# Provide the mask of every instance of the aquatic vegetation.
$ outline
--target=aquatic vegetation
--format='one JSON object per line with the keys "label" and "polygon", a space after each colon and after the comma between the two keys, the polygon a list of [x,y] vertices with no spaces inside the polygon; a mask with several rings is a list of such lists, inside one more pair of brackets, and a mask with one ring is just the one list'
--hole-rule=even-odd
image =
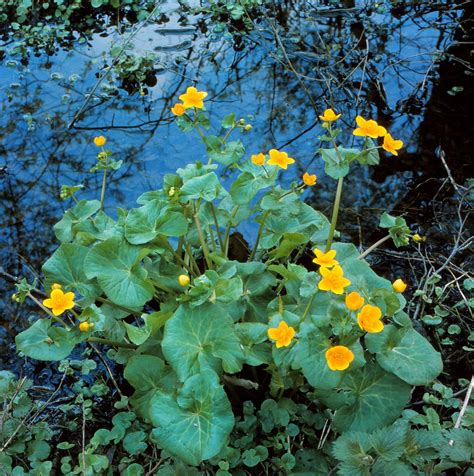
{"label": "aquatic vegetation", "polygon": [[[47,310],[16,338],[17,350],[34,359],[53,361],[66,359],[82,342],[108,347],[108,357],[125,366],[124,376],[135,390],[130,399],[131,409],[149,429],[149,443],[187,465],[217,464],[253,467],[273,455],[275,468],[290,470],[298,466],[290,446],[273,443],[261,447],[236,441],[253,409],[247,402],[243,407],[244,418],[236,417],[235,407],[243,404],[236,396],[238,388],[252,388],[263,402],[251,428],[281,428],[294,421],[294,436],[311,428],[297,412],[316,403],[314,418],[329,417],[341,440],[355,431],[370,434],[399,420],[415,385],[430,385],[443,369],[440,355],[416,329],[404,309],[406,284],[400,280],[393,283],[374,272],[364,257],[378,247],[377,242],[362,253],[352,243],[337,241],[337,220],[344,179],[354,161],[364,165],[377,165],[381,146],[371,140],[388,131],[374,121],[356,121],[365,141],[360,149],[343,147],[337,140],[340,130],[332,127],[331,114],[324,112],[323,140],[333,146],[319,150],[330,175],[338,180],[331,221],[301,200],[304,184],[293,183],[290,189],[284,189],[277,179],[299,160],[276,148],[248,156],[240,139],[230,140],[233,131],[245,131],[246,123],[229,113],[220,123],[221,135],[208,135],[211,119],[206,111],[206,93],[190,86],[180,98],[184,112],[175,116],[176,125],[186,132],[195,131],[205,147],[208,163],[197,161],[164,176],[162,189],[146,191],[138,199],[138,208],[118,210],[115,218],[104,211],[108,179],[123,163],[112,159],[112,151],[103,149],[107,138],[95,137],[94,144],[101,148],[92,171],[103,175],[100,200],[77,200],[53,229],[61,244],[43,266],[45,288],[51,296],[43,302]],[[251,221],[259,228],[245,259],[235,260],[230,245],[234,232]],[[404,219],[382,214],[380,225],[397,247],[406,245],[412,235]],[[16,288],[17,299],[37,301],[42,291],[24,281]],[[307,249],[315,256],[306,268],[298,258]],[[224,181],[220,173],[222,166],[234,172],[233,182]],[[304,451],[314,448],[314,428],[308,433],[310,442]]]}

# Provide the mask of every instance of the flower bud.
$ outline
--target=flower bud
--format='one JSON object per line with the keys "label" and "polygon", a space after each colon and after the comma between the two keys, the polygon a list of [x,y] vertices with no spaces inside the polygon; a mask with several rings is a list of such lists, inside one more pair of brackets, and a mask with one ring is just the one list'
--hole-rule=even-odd
{"label": "flower bud", "polygon": [[250,124],[248,124],[244,126],[244,130],[247,131],[249,131],[254,127]]}
{"label": "flower bud", "polygon": [[188,275],[185,275],[183,274],[179,276],[178,279],[179,284],[184,287],[188,286],[190,283],[190,279]]}
{"label": "flower bud", "polygon": [[94,327],[94,324],[86,321],[85,322],[81,322],[79,325],[79,328],[81,332],[87,332]]}
{"label": "flower bud", "polygon": [[407,284],[401,279],[399,278],[392,283],[392,286],[395,292],[399,293],[403,293],[406,289],[407,288]]}

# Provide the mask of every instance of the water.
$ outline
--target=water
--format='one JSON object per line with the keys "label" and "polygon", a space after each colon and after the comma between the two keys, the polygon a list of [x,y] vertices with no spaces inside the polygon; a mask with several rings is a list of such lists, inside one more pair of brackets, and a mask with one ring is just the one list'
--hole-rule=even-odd
{"label": "water", "polygon": [[[346,183],[340,230],[366,245],[371,243],[376,219],[384,209],[406,212],[420,203],[407,200],[420,183],[446,176],[441,164],[433,165],[435,144],[430,136],[437,123],[436,107],[457,101],[463,113],[454,119],[453,130],[466,112],[466,90],[450,95],[446,92],[468,78],[469,68],[443,54],[451,48],[468,14],[454,2],[401,5],[390,10],[390,2],[373,3],[293,1],[275,4],[266,10],[267,17],[253,18],[254,29],[243,37],[215,31],[217,26],[208,17],[184,11],[176,2],[163,2],[160,19],[142,28],[130,44],[129,53],[138,55],[153,52],[156,73],[143,84],[144,97],[133,84],[122,85],[117,76],[104,79],[91,99],[87,98],[112,60],[110,50],[113,45],[121,45],[130,32],[110,27],[72,50],[59,50],[55,56],[31,56],[27,66],[6,56],[0,66],[0,167],[4,167],[0,182],[0,264],[12,275],[38,276],[41,265],[58,244],[51,229],[71,203],[59,200],[60,185],[85,184],[81,198],[98,198],[101,175],[89,173],[97,151],[91,140],[96,135],[105,135],[116,159],[122,159],[125,165],[110,178],[106,209],[113,216],[117,207],[132,207],[141,193],[161,186],[162,175],[196,159],[205,159],[205,150],[195,133],[183,133],[177,128],[169,108],[192,82],[209,93],[206,103],[215,132],[223,115],[232,112],[254,124],[252,131],[242,136],[248,155],[275,147],[285,149],[298,163],[280,179],[287,186],[307,170],[318,175],[318,187],[305,192],[307,201],[328,214],[336,185],[325,173],[317,150],[321,145],[317,138],[321,131],[317,115],[329,104],[342,114],[342,141],[350,144],[355,141],[351,134],[356,114],[373,117],[389,129],[394,137],[403,139],[405,147],[399,157],[384,157],[379,169],[356,169]],[[11,337],[24,326],[25,313],[7,299],[13,286],[0,278],[4,299],[0,315],[3,322],[3,364],[8,367],[16,362]],[[462,177],[467,169],[469,155],[465,140],[454,147],[449,159],[455,173]],[[460,67],[452,80],[446,81],[439,71],[449,62]],[[252,241],[255,232],[251,226],[241,230],[247,240]],[[80,109],[85,112],[68,128]]]}

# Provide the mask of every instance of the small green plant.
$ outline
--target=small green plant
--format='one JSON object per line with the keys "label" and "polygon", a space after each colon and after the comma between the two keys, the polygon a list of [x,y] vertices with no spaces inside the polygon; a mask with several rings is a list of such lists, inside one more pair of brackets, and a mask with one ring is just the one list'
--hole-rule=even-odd
{"label": "small green plant", "polygon": [[[164,177],[162,189],[144,192],[138,199],[139,207],[130,210],[118,209],[115,218],[105,212],[107,179],[120,165],[104,147],[106,139],[100,136],[93,141],[100,150],[94,171],[104,176],[100,200],[79,200],[54,227],[60,246],[43,266],[45,297],[37,287],[22,285],[22,298],[32,298],[42,309],[43,316],[32,319],[31,325],[15,338],[18,351],[33,359],[53,361],[67,358],[76,346],[85,343],[108,346],[108,357],[125,366],[124,377],[135,390],[129,401],[134,414],[151,429],[148,437],[138,423],[130,439],[138,452],[149,444],[187,466],[218,465],[220,475],[230,474],[233,467],[257,467],[275,471],[303,471],[317,459],[327,467],[335,465],[333,457],[323,450],[328,425],[345,439],[336,444],[334,457],[345,465],[352,456],[338,450],[349,437],[346,432],[358,432],[372,443],[360,443],[366,452],[377,451],[379,440],[390,439],[391,425],[400,418],[415,386],[428,386],[443,370],[440,355],[416,329],[404,309],[406,284],[400,279],[393,283],[375,273],[364,258],[377,244],[362,253],[351,243],[334,242],[344,179],[354,161],[364,165],[378,165],[380,148],[396,156],[404,143],[393,139],[383,126],[358,116],[354,135],[363,138],[360,148],[344,148],[337,142],[341,130],[334,125],[339,116],[329,109],[321,116],[324,134],[319,138],[329,145],[320,151],[328,175],[338,180],[331,221],[301,200],[302,190],[318,183],[315,175],[308,172],[288,190],[278,185],[278,175],[296,161],[286,153],[272,148],[267,154],[257,151],[247,159],[241,140],[229,140],[233,131],[250,132],[251,126],[231,113],[220,122],[221,135],[209,135],[210,119],[204,108],[207,93],[190,86],[172,110],[182,131],[196,131],[206,148],[208,161],[191,163]],[[230,254],[231,233],[248,222],[256,223],[256,240],[245,258],[238,261]],[[404,246],[410,233],[403,219],[384,214],[380,225],[388,230],[387,239]],[[236,172],[236,179],[226,189],[219,175],[219,165]],[[298,260],[307,249],[314,251],[313,268],[307,269]],[[374,455],[364,459],[364,468],[375,471],[381,464]],[[100,436],[104,446],[114,440],[114,427]],[[238,396],[243,389],[249,389],[257,404]],[[455,445],[464,446],[465,439],[450,433]]]}

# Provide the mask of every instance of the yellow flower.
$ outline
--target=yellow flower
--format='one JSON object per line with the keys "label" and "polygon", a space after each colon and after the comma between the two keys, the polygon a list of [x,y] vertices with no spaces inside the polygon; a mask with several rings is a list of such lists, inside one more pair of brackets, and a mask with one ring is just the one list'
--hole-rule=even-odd
{"label": "yellow flower", "polygon": [[268,329],[267,333],[269,338],[276,341],[276,347],[279,348],[287,346],[290,344],[295,334],[295,331],[293,327],[287,325],[286,321],[281,321],[277,327]]}
{"label": "yellow flower", "polygon": [[393,289],[398,293],[402,293],[406,290],[407,286],[407,285],[403,280],[399,278],[400,279],[395,280],[392,284]]}
{"label": "yellow flower", "polygon": [[365,120],[360,116],[356,116],[356,122],[359,127],[353,131],[353,135],[358,136],[367,136],[372,138],[376,138],[385,136],[388,133],[384,127],[378,125],[376,121],[372,120]]}
{"label": "yellow flower", "polygon": [[320,268],[320,272],[323,277],[318,284],[318,288],[323,291],[330,291],[336,294],[343,294],[344,288],[350,285],[352,283],[348,279],[343,277],[343,269],[339,266],[334,266],[333,270],[323,267]]}
{"label": "yellow flower", "polygon": [[258,153],[260,154],[253,154],[251,157],[251,159],[252,163],[258,166],[263,166],[265,162],[265,155],[262,153]]}
{"label": "yellow flower", "polygon": [[44,300],[43,305],[48,308],[52,309],[53,314],[57,317],[67,310],[71,309],[75,306],[74,299],[74,292],[69,292],[65,293],[60,289],[53,289],[50,294],[50,298]]}
{"label": "yellow flower", "polygon": [[181,116],[184,114],[185,114],[186,109],[184,105],[180,103],[176,103],[171,109],[172,113],[177,116]]}
{"label": "yellow flower", "polygon": [[398,154],[397,150],[401,149],[403,146],[403,141],[393,139],[391,135],[388,132],[384,137],[383,143],[382,145],[383,149],[392,154],[396,156],[398,156]]}
{"label": "yellow flower", "polygon": [[318,177],[314,174],[312,175],[307,172],[306,171],[303,175],[303,180],[304,184],[308,186],[312,186],[316,184],[317,178]]}
{"label": "yellow flower", "polygon": [[320,119],[326,122],[332,122],[338,119],[341,115],[342,114],[336,114],[333,110],[329,108],[324,111],[323,115],[319,116]]}
{"label": "yellow flower", "polygon": [[183,274],[179,276],[178,279],[179,284],[184,287],[188,286],[190,283],[190,279],[188,275]]}
{"label": "yellow flower", "polygon": [[53,283],[51,287],[52,290],[57,289],[61,289],[62,286],[61,285],[57,283]]}
{"label": "yellow flower", "polygon": [[334,259],[336,255],[336,250],[329,250],[328,252],[324,252],[318,249],[314,249],[313,251],[316,256],[312,261],[322,267],[326,268],[330,268],[334,266],[339,264],[337,260]]}
{"label": "yellow flower", "polygon": [[94,325],[93,323],[86,322],[82,322],[79,324],[79,328],[81,332],[88,332],[92,327],[93,329]]}
{"label": "yellow flower", "polygon": [[185,94],[178,97],[183,103],[184,108],[188,108],[195,107],[199,109],[203,109],[204,105],[203,99],[207,97],[208,93],[203,91],[199,91],[194,87],[188,87]]}
{"label": "yellow flower", "polygon": [[104,146],[107,140],[104,136],[96,136],[98,137],[94,137],[93,141],[96,146],[99,147],[100,147]]}
{"label": "yellow flower", "polygon": [[379,307],[366,304],[362,309],[357,316],[357,320],[360,327],[362,329],[369,333],[377,333],[382,331],[384,327],[382,320],[381,322],[382,313]]}
{"label": "yellow flower", "polygon": [[338,346],[331,347],[331,348],[327,350],[325,355],[328,366],[331,370],[335,371],[339,371],[347,369],[355,357],[352,351],[348,348],[339,344]]}
{"label": "yellow flower", "polygon": [[357,310],[362,307],[365,301],[363,297],[358,293],[354,291],[348,294],[345,299],[345,303],[349,310],[353,311]]}
{"label": "yellow flower", "polygon": [[268,162],[268,165],[275,165],[280,167],[284,169],[287,169],[288,164],[292,164],[296,161],[292,158],[288,157],[288,154],[285,152],[281,152],[275,149],[272,149],[269,151],[270,159]]}
{"label": "yellow flower", "polygon": [[413,241],[417,242],[417,243],[421,242],[425,242],[426,240],[426,236],[421,236],[418,234],[414,234],[412,237]]}

